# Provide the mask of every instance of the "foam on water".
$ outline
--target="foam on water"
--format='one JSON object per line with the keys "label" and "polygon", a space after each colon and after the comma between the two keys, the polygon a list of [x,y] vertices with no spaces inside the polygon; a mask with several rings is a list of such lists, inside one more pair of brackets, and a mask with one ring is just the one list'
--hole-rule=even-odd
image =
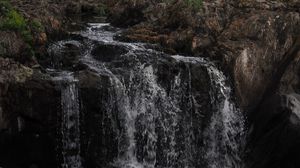
{"label": "foam on water", "polygon": [[[108,31],[112,28],[108,24],[91,23],[85,31],[79,33],[90,41],[85,48],[81,62],[98,75],[108,77],[111,86],[108,90],[110,97],[107,101],[109,114],[118,113],[119,123],[123,129],[118,131],[118,156],[111,165],[120,168],[154,168],[161,164],[165,168],[191,168],[195,167],[193,163],[198,151],[202,151],[203,167],[208,168],[243,168],[241,156],[244,121],[243,116],[232,100],[230,87],[227,83],[226,77],[211,61],[198,57],[187,57],[176,55],[167,57],[178,63],[182,63],[186,66],[173,74],[172,79],[163,79],[170,84],[167,89],[159,83],[158,74],[161,69],[157,68],[155,55],[159,57],[160,53],[151,49],[147,49],[143,43],[128,43],[115,41],[113,37],[118,31]],[[66,83],[62,88],[63,125],[62,129],[63,141],[64,167],[76,168],[81,166],[79,138],[79,113],[77,81],[72,75],[63,73],[62,77],[57,77],[57,80],[62,80]],[[193,115],[190,114],[193,109],[197,110],[201,105],[197,104],[196,99],[192,92],[192,82],[191,65],[199,65],[207,70],[210,80],[210,103],[214,106],[207,126],[202,132],[203,148],[195,149],[195,136],[192,131],[194,127]],[[91,53],[94,47],[94,41],[104,44],[116,45],[124,47],[130,51],[119,57],[135,62],[122,71],[120,67],[116,68],[107,63],[94,59]],[[74,155],[68,154],[68,150],[74,150],[79,151]],[[60,48],[54,48],[49,52],[59,52]],[[70,134],[76,134],[75,138],[70,139]],[[66,42],[59,42],[57,46],[62,46]],[[155,60],[147,62],[147,57]],[[196,111],[195,114],[201,115],[201,112]],[[158,151],[158,144],[162,145]],[[71,128],[75,132],[69,132]],[[122,75],[120,71],[127,75]]]}

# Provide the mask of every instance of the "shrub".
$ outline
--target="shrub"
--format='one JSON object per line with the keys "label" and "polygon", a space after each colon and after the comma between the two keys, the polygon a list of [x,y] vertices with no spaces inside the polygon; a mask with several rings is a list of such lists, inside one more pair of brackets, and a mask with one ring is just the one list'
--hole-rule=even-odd
{"label": "shrub", "polygon": [[26,43],[31,44],[33,40],[32,34],[31,33],[27,25],[27,23],[23,16],[18,13],[18,12],[14,10],[11,10],[6,13],[6,17],[4,19],[2,23],[0,23],[0,30],[12,30],[18,32],[19,32],[23,39]]}
{"label": "shrub", "polygon": [[193,7],[191,8],[198,10],[199,8],[200,10],[203,4],[203,0],[185,0],[185,2],[186,2],[188,6]]}
{"label": "shrub", "polygon": [[45,30],[44,26],[41,24],[42,23],[37,20],[35,18],[32,22],[31,20],[30,26],[32,30],[32,31],[37,32],[44,32]]}
{"label": "shrub", "polygon": [[0,25],[0,29],[5,30],[10,30],[21,31],[26,29],[26,22],[24,18],[16,11],[14,10],[9,10],[6,14],[6,16],[2,23]]}
{"label": "shrub", "polygon": [[0,0],[0,14],[4,15],[5,14],[10,10],[12,9],[12,7],[10,3],[6,0]]}
{"label": "shrub", "polygon": [[33,37],[30,31],[26,30],[21,31],[20,33],[22,37],[25,42],[31,45],[33,41]]}
{"label": "shrub", "polygon": [[[0,19],[0,30],[5,31],[14,31],[20,34],[22,38],[27,44],[28,50],[31,52],[27,52],[32,56],[34,55],[32,47],[33,39],[33,37],[29,27],[28,23],[22,15],[15,10],[13,8],[9,2],[10,1],[4,0],[0,0],[0,5],[1,15],[2,15]],[[41,29],[41,24],[36,22],[37,21],[32,21],[32,27],[37,30]]]}

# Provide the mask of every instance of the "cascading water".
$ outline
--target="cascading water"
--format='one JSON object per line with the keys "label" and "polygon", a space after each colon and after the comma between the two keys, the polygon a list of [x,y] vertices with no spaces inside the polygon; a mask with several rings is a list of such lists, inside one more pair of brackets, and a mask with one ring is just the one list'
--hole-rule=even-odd
{"label": "cascading water", "polygon": [[[108,116],[114,137],[117,141],[117,153],[112,162],[106,163],[110,166],[121,168],[194,168],[198,167],[209,168],[242,168],[241,153],[243,146],[243,119],[242,115],[231,100],[231,89],[226,83],[226,77],[218,70],[214,64],[201,58],[177,56],[170,56],[152,49],[141,43],[126,43],[113,40],[115,34],[109,24],[90,24],[87,30],[77,33],[86,39],[80,44],[71,40],[72,44],[83,47],[80,63],[86,66],[88,70],[97,75],[102,81],[108,79],[109,86],[103,88],[109,95],[100,99],[99,104],[104,104],[102,115]],[[63,111],[67,121],[71,118],[78,120],[75,114],[79,113],[77,96],[76,85],[70,84],[62,90]],[[77,142],[73,145],[66,146],[66,150],[80,149],[79,142],[79,125],[75,123],[75,131],[71,132],[63,129],[68,137],[73,137],[73,139],[64,138],[66,141]],[[79,152],[78,155],[72,156],[74,162],[65,161],[67,167],[81,167]],[[61,41],[59,45],[64,45],[68,41]],[[92,142],[95,135],[88,137]],[[98,133],[105,135],[103,130]],[[63,100],[65,95],[68,100]]]}
{"label": "cascading water", "polygon": [[79,101],[77,84],[78,82],[70,72],[62,71],[63,72],[58,72],[58,76],[54,77],[54,79],[58,84],[61,90],[61,105],[62,109],[61,118],[61,127],[60,131],[61,137],[62,160],[61,167],[64,168],[81,168],[80,143],[80,118]]}
{"label": "cascading water", "polygon": [[230,99],[231,95],[231,89],[226,83],[226,77],[217,69],[213,66],[208,67],[208,71],[210,75],[212,86],[216,86],[211,89],[211,102],[215,105],[215,109],[210,122],[209,126],[206,128],[204,137],[206,141],[205,146],[206,153],[205,158],[207,159],[209,168],[242,168],[243,164],[241,156],[242,156],[243,149],[244,125],[244,119],[242,113],[235,106]]}
{"label": "cascading water", "polygon": [[215,65],[204,60],[200,58],[188,57],[176,56],[172,57],[176,59],[188,63],[198,63],[202,64],[207,68],[211,83],[211,92],[210,90],[211,103],[213,106],[213,112],[208,125],[205,129],[203,138],[204,140],[204,159],[208,168],[239,168],[243,167],[243,163],[241,158],[243,150],[244,132],[244,119],[243,115],[231,100],[231,89],[226,83],[226,77],[221,71],[217,69]]}

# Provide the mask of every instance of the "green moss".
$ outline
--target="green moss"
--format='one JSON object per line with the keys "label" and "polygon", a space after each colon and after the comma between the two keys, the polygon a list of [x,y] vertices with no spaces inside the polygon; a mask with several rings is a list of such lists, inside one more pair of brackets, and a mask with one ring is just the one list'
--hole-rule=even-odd
{"label": "green moss", "polygon": [[29,44],[32,44],[33,40],[33,37],[30,31],[26,30],[22,31],[20,33],[24,41]]}
{"label": "green moss", "polygon": [[3,15],[5,14],[12,9],[12,7],[9,1],[5,0],[0,0],[0,14]]}
{"label": "green moss", "polygon": [[31,20],[30,26],[32,30],[32,31],[37,32],[44,32],[45,30],[44,26],[41,24],[42,23],[37,20],[33,20],[32,22]]}
{"label": "green moss", "polygon": [[5,17],[1,23],[0,24],[0,30],[9,31],[15,31],[19,33],[21,35],[25,42],[31,44],[33,40],[32,34],[31,33],[27,25],[27,23],[23,16],[13,9],[10,9],[10,10],[6,12]]}
{"label": "green moss", "polygon": [[0,23],[0,29],[3,30],[8,30],[21,31],[26,29],[26,22],[24,18],[16,11],[15,10],[11,10],[7,12],[6,15],[5,19]]}
{"label": "green moss", "polygon": [[[14,31],[20,34],[23,39],[27,44],[29,52],[28,51],[29,56],[34,56],[33,48],[32,50],[33,38],[32,33],[30,29],[30,26],[24,17],[18,12],[14,9],[13,8],[9,2],[10,1],[4,0],[0,0],[0,5],[1,13],[2,17],[0,21],[0,30],[5,31]],[[33,23],[33,27],[37,29],[40,29],[40,25],[37,23]]]}
{"label": "green moss", "polygon": [[185,2],[186,2],[188,6],[192,7],[192,8],[197,10],[202,8],[203,4],[203,0],[185,0]]}

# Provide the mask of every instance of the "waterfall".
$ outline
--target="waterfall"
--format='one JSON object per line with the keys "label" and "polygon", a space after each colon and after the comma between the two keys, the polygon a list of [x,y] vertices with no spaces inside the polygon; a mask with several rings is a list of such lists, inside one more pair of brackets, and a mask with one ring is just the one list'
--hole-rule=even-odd
{"label": "waterfall", "polygon": [[173,56],[173,58],[186,63],[201,64],[207,68],[208,73],[210,77],[211,85],[210,95],[211,99],[211,103],[213,106],[213,112],[209,122],[208,127],[205,128],[203,137],[204,141],[204,159],[208,168],[243,168],[242,157],[244,137],[244,122],[245,120],[242,113],[234,104],[231,99],[231,90],[230,86],[226,82],[226,77],[214,64],[204,60],[203,58],[188,57],[178,56]]}
{"label": "waterfall", "polygon": [[[112,78],[112,82],[115,87],[117,94],[118,106],[120,111],[125,114],[125,120],[126,134],[124,138],[128,139],[128,144],[125,152],[125,156],[121,156],[118,161],[117,159],[116,165],[124,167],[129,167],[141,168],[145,166],[154,167],[155,161],[155,153],[152,148],[156,141],[156,136],[154,131],[153,120],[156,114],[156,110],[153,104],[153,98],[159,89],[159,88],[152,84],[153,80],[155,80],[155,76],[153,76],[153,70],[151,66],[147,67],[140,66],[139,70],[143,73],[139,74],[132,72],[129,78],[129,84],[126,86],[121,83],[122,87],[118,87],[117,83],[121,81],[116,78]],[[137,131],[136,125],[137,117],[142,115],[149,115],[148,120],[152,120],[151,124],[149,124],[147,129],[142,133],[151,133],[152,135],[148,137],[148,142],[144,145],[147,149],[147,157],[148,161],[144,160],[144,163],[139,163],[137,157],[137,150],[136,137],[135,135]],[[144,81],[141,83],[135,83],[134,80],[138,77],[136,76],[144,78]],[[145,95],[146,88],[149,95]],[[122,143],[120,147],[122,149]]]}
{"label": "waterfall", "polygon": [[[165,148],[167,154],[166,159],[168,167],[172,167],[172,161],[174,161],[176,157],[175,146],[176,145],[175,138],[175,131],[177,124],[176,113],[180,110],[177,103],[168,96],[165,90],[157,84],[157,78],[152,66],[139,65],[136,70],[132,71],[127,86],[120,84],[120,79],[111,78],[112,82],[115,87],[117,93],[118,107],[120,111],[125,115],[125,128],[126,130],[124,138],[129,142],[125,150],[125,156],[120,156],[119,160],[117,160],[116,165],[120,167],[149,168],[154,168],[156,163],[156,149],[157,137],[155,120],[162,120],[160,121],[164,126],[163,131],[168,133],[168,137],[171,143],[170,146]],[[140,136],[147,141],[143,144],[137,144],[137,136]],[[164,110],[169,117],[164,118],[160,112]],[[143,156],[139,156],[138,153],[143,153]],[[163,119],[168,119],[169,121],[165,120]],[[120,149],[123,145],[122,143]],[[139,147],[142,145],[142,148]]]}
{"label": "waterfall", "polygon": [[225,75],[214,66],[209,66],[208,70],[211,80],[212,85],[211,94],[211,103],[216,107],[213,114],[209,125],[206,129],[204,134],[205,142],[205,149],[207,152],[205,156],[207,160],[209,168],[243,168],[242,160],[241,156],[243,151],[244,133],[244,119],[243,115],[239,109],[234,104],[231,99],[231,89],[226,83],[226,79]]}
{"label": "waterfall", "polygon": [[58,82],[60,86],[61,90],[61,105],[62,109],[61,118],[61,131],[60,129],[61,137],[62,161],[61,168],[82,168],[81,162],[80,151],[80,118],[79,101],[77,84],[78,80],[75,79],[71,73],[67,72],[59,72],[59,76],[55,76],[54,80]]}
{"label": "waterfall", "polygon": [[[87,70],[101,78],[101,82],[110,83],[104,87],[99,82],[99,86],[109,97],[99,96],[99,104],[105,105],[97,115],[108,116],[111,132],[115,135],[112,139],[117,141],[116,157],[105,165],[120,168],[243,168],[242,160],[244,119],[242,113],[234,104],[230,86],[225,75],[219,70],[215,64],[203,58],[187,57],[177,55],[171,56],[155,50],[142,43],[127,43],[113,40],[118,30],[112,31],[108,24],[90,24],[86,31],[76,32],[86,39],[81,43],[70,40],[68,42],[83,48],[80,64],[85,65]],[[79,112],[77,82],[72,75],[67,75],[69,80],[63,79],[62,92],[62,104],[63,110],[62,127],[64,167],[76,168],[81,166],[79,138]],[[57,43],[60,47],[50,51],[56,53],[63,53],[56,50],[62,50],[66,41],[61,41]],[[91,135],[89,141],[96,135]],[[101,47],[98,51],[96,46]],[[97,133],[102,134],[100,129]]]}

